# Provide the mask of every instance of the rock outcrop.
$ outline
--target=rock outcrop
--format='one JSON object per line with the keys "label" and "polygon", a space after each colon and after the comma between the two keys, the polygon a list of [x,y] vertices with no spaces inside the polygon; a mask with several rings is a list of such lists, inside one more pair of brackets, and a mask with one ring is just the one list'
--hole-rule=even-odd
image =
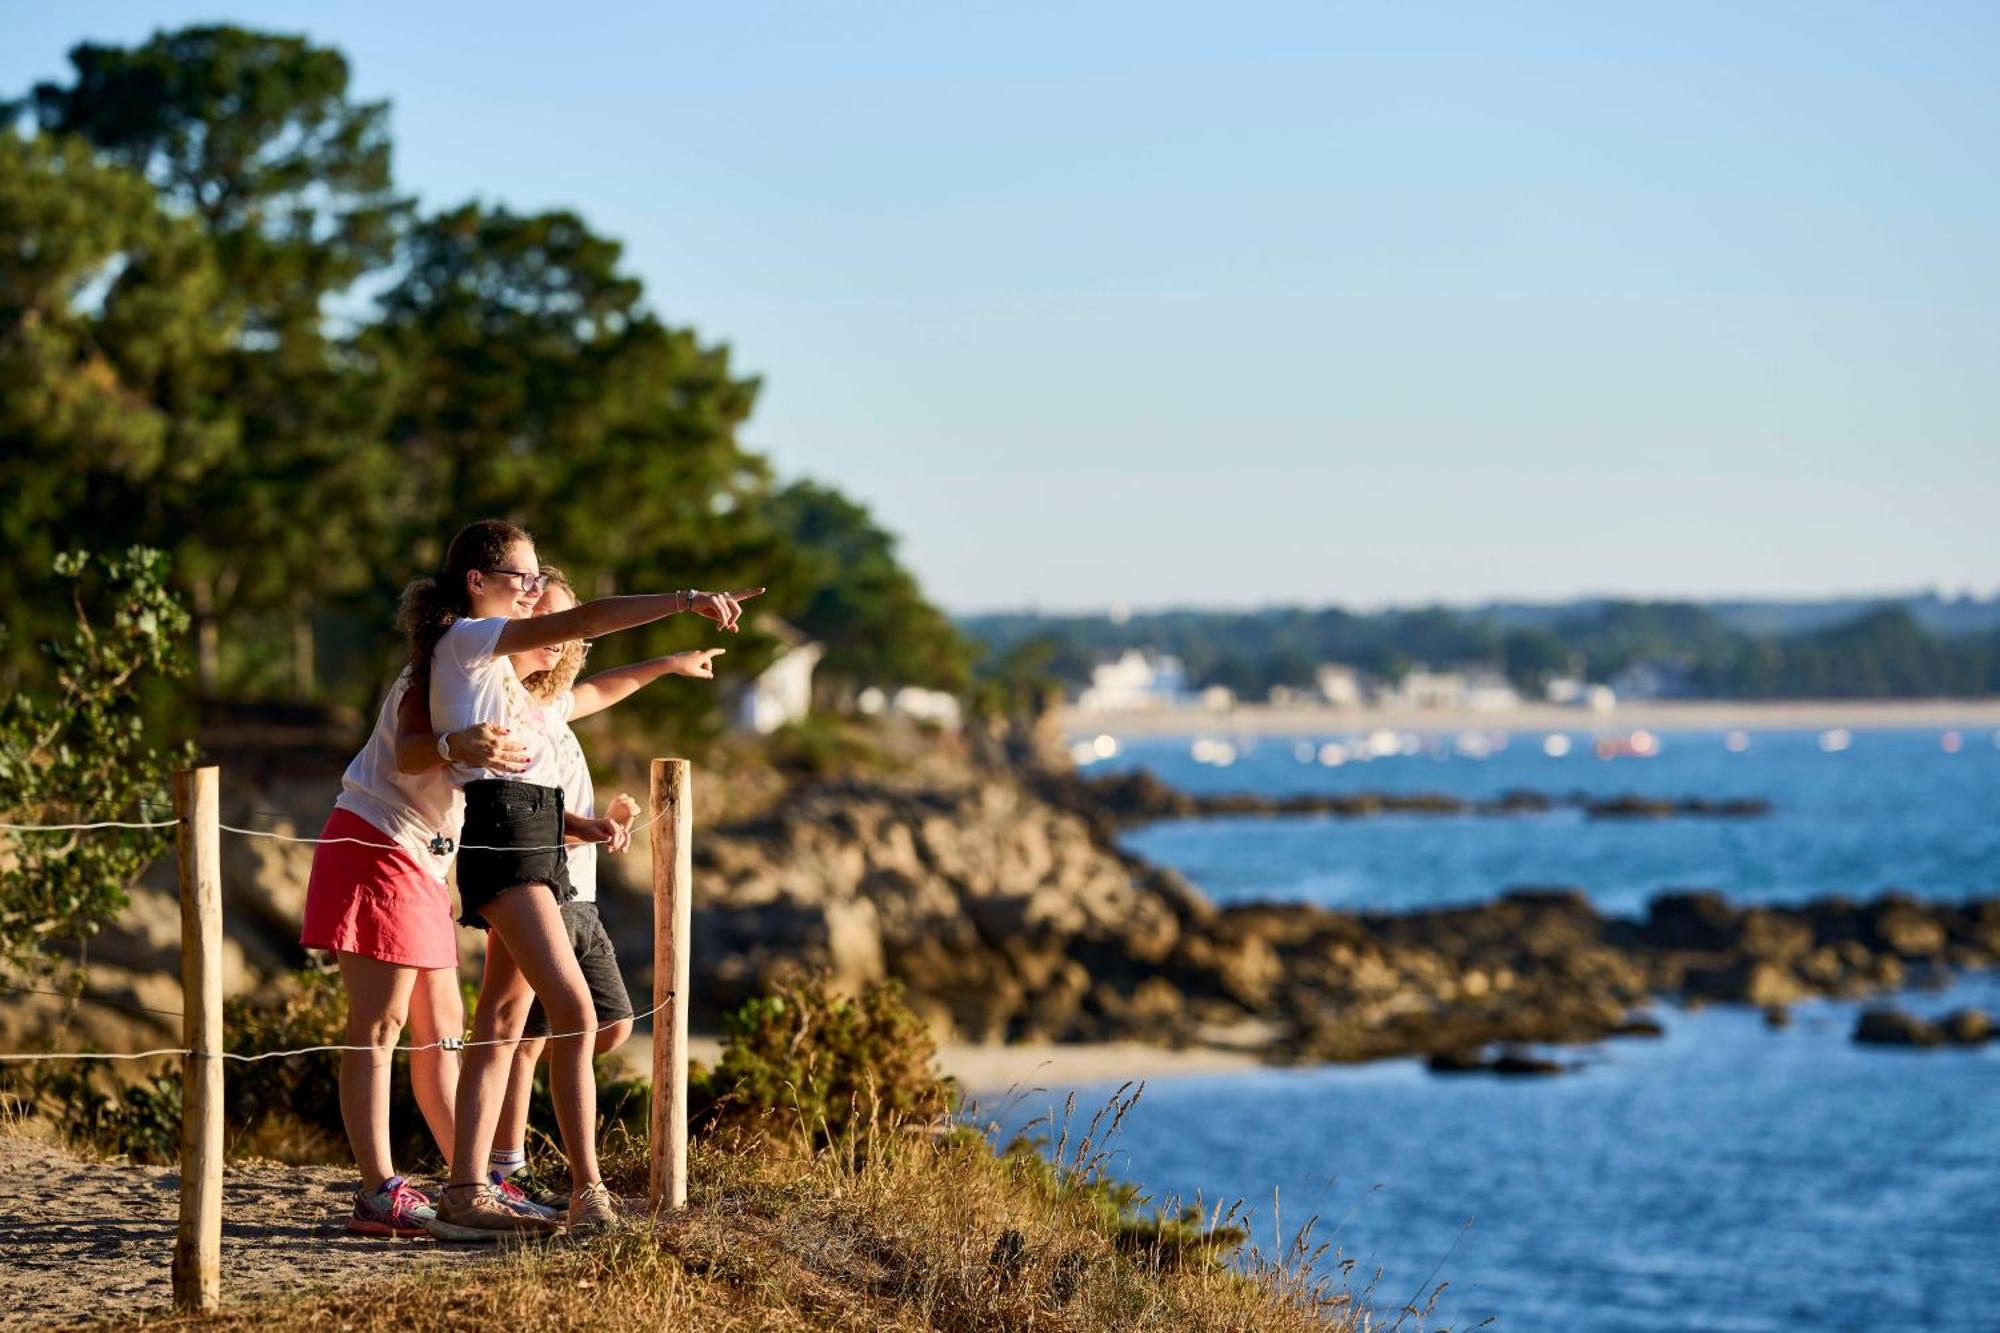
{"label": "rock outcrop", "polygon": [[1101,787],[1065,805],[1079,790],[1075,776],[971,767],[959,786],[904,789],[885,779],[800,788],[754,821],[704,831],[697,849],[696,990],[717,1010],[757,991],[788,967],[826,968],[848,984],[894,976],[936,1021],[969,1040],[1131,1038],[1174,1045],[1246,1045],[1277,1061],[1349,1061],[1415,1053],[1468,1059],[1492,1046],[1659,1034],[1658,1022],[1639,1011],[1655,997],[1755,1005],[1770,1013],[1815,996],[1862,996],[1894,990],[1924,976],[2000,962],[2000,902],[1948,907],[1893,893],[1865,903],[1832,897],[1797,907],[1741,907],[1710,891],[1663,892],[1640,920],[1604,916],[1575,888],[1521,887],[1485,904],[1401,913],[1348,913],[1299,904],[1216,907],[1178,876],[1122,853],[1114,839],[1130,808],[1189,810],[1192,799],[1141,775],[1117,780],[1116,790],[1138,794],[1107,809]]}

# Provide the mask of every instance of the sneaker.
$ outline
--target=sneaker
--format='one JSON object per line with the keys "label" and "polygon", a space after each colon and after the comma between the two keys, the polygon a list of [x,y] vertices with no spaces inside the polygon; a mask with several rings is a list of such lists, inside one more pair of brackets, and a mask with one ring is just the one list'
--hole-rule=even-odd
{"label": "sneaker", "polygon": [[353,1211],[346,1223],[346,1230],[357,1235],[408,1238],[426,1234],[427,1225],[437,1214],[428,1197],[408,1184],[403,1176],[394,1176],[375,1191],[362,1190],[355,1194]]}
{"label": "sneaker", "polygon": [[425,1229],[443,1241],[491,1242],[510,1237],[552,1234],[561,1225],[553,1219],[514,1211],[491,1185],[446,1186],[436,1207],[436,1215]]}
{"label": "sneaker", "polygon": [[569,1206],[570,1196],[567,1189],[560,1190],[544,1184],[539,1179],[529,1168],[523,1167],[509,1174],[506,1179],[531,1201],[545,1208],[559,1212],[566,1212]]}
{"label": "sneaker", "polygon": [[562,1220],[562,1210],[533,1198],[512,1177],[503,1177],[497,1172],[491,1172],[490,1178],[503,1203],[513,1211],[558,1222]]}
{"label": "sneaker", "polygon": [[568,1225],[572,1234],[592,1234],[610,1231],[618,1222],[613,1195],[601,1180],[591,1184],[573,1195],[568,1212]]}

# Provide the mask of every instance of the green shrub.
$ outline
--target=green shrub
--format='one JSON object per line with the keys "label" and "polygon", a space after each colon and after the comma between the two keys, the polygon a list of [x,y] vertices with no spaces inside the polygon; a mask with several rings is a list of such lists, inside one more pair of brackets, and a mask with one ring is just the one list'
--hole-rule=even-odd
{"label": "green shrub", "polygon": [[[57,556],[53,574],[69,586],[76,627],[70,640],[43,645],[53,687],[45,695],[19,689],[0,696],[0,820],[21,823],[69,823],[132,819],[165,811],[169,774],[193,763],[192,747],[153,748],[144,732],[139,701],[143,686],[182,671],[179,645],[189,626],[188,615],[166,586],[167,562],[159,552],[136,546],[123,554],[98,557],[79,551]],[[171,844],[171,830],[102,830],[62,835],[33,833],[7,838],[0,848],[0,963],[31,970],[48,968],[56,947],[82,944],[125,906],[128,886]]]}
{"label": "green shrub", "polygon": [[900,987],[893,982],[869,987],[857,998],[834,994],[823,977],[813,977],[746,1003],[726,1019],[725,1045],[716,1069],[690,1071],[690,1107],[697,1127],[707,1133],[750,1130],[798,1136],[811,1147],[849,1139],[858,1128],[941,1121],[954,1106],[955,1086],[936,1071],[936,1044],[925,1023],[903,1003]]}

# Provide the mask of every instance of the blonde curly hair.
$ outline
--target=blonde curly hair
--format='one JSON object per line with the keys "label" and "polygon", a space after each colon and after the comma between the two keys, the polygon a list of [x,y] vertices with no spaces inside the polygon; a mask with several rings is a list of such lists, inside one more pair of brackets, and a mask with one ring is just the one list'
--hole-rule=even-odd
{"label": "blonde curly hair", "polygon": [[[528,675],[522,682],[523,688],[539,704],[548,705],[574,686],[591,645],[582,640],[571,640],[563,645],[561,657],[554,667]],[[574,589],[564,573],[557,566],[542,564],[540,571],[548,581],[547,589],[559,587],[568,594],[574,606],[578,601]]]}

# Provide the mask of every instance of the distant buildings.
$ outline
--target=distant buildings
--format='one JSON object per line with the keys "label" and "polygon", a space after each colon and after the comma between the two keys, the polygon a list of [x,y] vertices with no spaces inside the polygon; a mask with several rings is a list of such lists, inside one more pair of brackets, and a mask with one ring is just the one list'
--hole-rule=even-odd
{"label": "distant buildings", "polygon": [[744,687],[737,701],[735,724],[739,729],[763,736],[808,716],[811,708],[813,672],[824,649],[788,623],[771,616],[759,620],[759,627],[772,634],[780,645],[776,659]]}
{"label": "distant buildings", "polygon": [[1134,711],[1186,705],[1188,691],[1186,671],[1179,658],[1168,655],[1155,656],[1138,649],[1128,649],[1113,662],[1097,665],[1092,670],[1091,683],[1079,694],[1078,707],[1092,711]]}
{"label": "distant buildings", "polygon": [[1315,683],[1322,700],[1330,706],[1344,708],[1360,707],[1366,702],[1360,673],[1353,667],[1338,663],[1323,663],[1315,671]]}
{"label": "distant buildings", "polygon": [[[1325,706],[1347,710],[1444,711],[1499,713],[1520,708],[1524,699],[1505,673],[1488,664],[1470,664],[1447,669],[1418,664],[1394,681],[1379,680],[1346,663],[1326,662],[1314,669],[1312,687],[1278,684],[1267,691],[1266,702],[1275,708]],[[1225,711],[1236,706],[1236,695],[1217,684],[1198,691],[1190,689],[1184,665],[1175,657],[1129,648],[1115,660],[1093,667],[1090,684],[1081,691],[1076,704],[1080,710],[1097,712],[1162,710],[1171,708]],[[1562,677],[1550,682],[1547,695],[1552,702],[1608,708],[1611,692],[1603,686],[1590,686],[1580,678]]]}
{"label": "distant buildings", "polygon": [[1683,697],[1691,692],[1689,670],[1680,663],[1641,659],[1631,663],[1610,678],[1609,684],[1619,698],[1644,700]]}
{"label": "distant buildings", "polygon": [[905,685],[890,694],[878,687],[870,686],[860,691],[856,698],[856,709],[863,714],[871,716],[887,715],[906,718],[933,726],[948,732],[957,732],[962,724],[962,709],[958,697],[948,692]]}
{"label": "distant buildings", "polygon": [[1456,670],[1435,670],[1420,665],[1405,673],[1401,680],[1381,692],[1377,700],[1384,706],[1412,710],[1464,710],[1490,712],[1511,710],[1522,703],[1519,694],[1504,675],[1490,667],[1474,666]]}

